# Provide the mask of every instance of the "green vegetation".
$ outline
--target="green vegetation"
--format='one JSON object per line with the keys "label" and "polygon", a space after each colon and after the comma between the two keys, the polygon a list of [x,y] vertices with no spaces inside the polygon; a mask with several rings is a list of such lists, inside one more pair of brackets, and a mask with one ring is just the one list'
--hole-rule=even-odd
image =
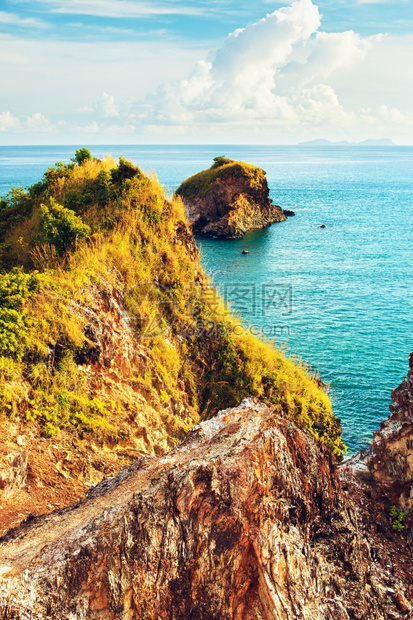
{"label": "green vegetation", "polygon": [[60,255],[67,251],[73,249],[79,239],[87,239],[90,235],[91,230],[89,226],[83,223],[82,219],[72,210],[59,205],[51,196],[49,206],[42,204],[40,206],[40,231],[44,240],[54,246]]}
{"label": "green vegetation", "polygon": [[[183,204],[178,196],[168,202],[158,181],[143,174],[139,168],[121,157],[118,164],[111,158],[99,161],[80,148],[71,164],[58,163],[47,170],[41,181],[26,191],[15,189],[0,202],[0,412],[5,425],[10,418],[38,427],[45,437],[57,436],[62,430],[81,436],[115,439],[126,432],[144,402],[151,404],[154,427],[164,426],[172,436],[180,437],[194,421],[214,415],[220,409],[237,405],[245,396],[254,395],[275,406],[283,413],[299,421],[340,457],[343,449],[339,422],[332,414],[330,401],[320,382],[273,347],[251,335],[211,292],[211,287],[201,269],[184,217]],[[114,304],[114,299],[129,318],[124,330],[130,329],[130,347],[135,347],[134,364],[118,381],[100,356],[106,341],[118,328],[106,314]],[[232,174],[234,166],[260,183],[263,170],[219,157],[206,176]]]}
{"label": "green vegetation", "polygon": [[82,148],[78,150],[76,150],[74,159],[72,157],[72,161],[80,165],[84,162],[92,159],[92,156],[90,152],[87,148]]}
{"label": "green vegetation", "polygon": [[25,274],[21,269],[16,267],[0,276],[0,354],[21,361],[24,353],[30,325],[30,318],[27,303],[31,293],[36,287],[36,278],[29,274]]}
{"label": "green vegetation", "polygon": [[214,163],[215,162],[211,168],[215,169],[227,164],[231,164],[234,163],[234,160],[227,158],[224,156],[218,156],[213,158]]}
{"label": "green vegetation", "polygon": [[189,199],[193,199],[197,197],[204,198],[211,188],[211,185],[218,179],[223,181],[233,176],[237,178],[244,177],[248,180],[251,187],[257,189],[261,188],[265,181],[265,173],[261,168],[242,162],[226,158],[223,156],[214,157],[214,164],[209,168],[194,175],[183,182],[177,190],[176,194]]}
{"label": "green vegetation", "polygon": [[390,508],[389,513],[392,520],[392,529],[398,532],[402,532],[405,528],[406,513],[393,504]]}

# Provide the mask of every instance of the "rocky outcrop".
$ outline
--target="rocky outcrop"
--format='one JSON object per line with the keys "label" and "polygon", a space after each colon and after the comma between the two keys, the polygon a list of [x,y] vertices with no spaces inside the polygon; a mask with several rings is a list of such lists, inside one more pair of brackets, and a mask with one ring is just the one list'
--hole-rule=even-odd
{"label": "rocky outcrop", "polygon": [[383,498],[407,512],[413,509],[413,352],[409,357],[409,369],[407,377],[392,393],[393,404],[389,406],[391,413],[388,419],[381,424],[381,428],[374,435],[374,439],[369,449],[362,452],[354,457],[343,466],[343,472],[353,474],[368,483],[378,500]]}
{"label": "rocky outcrop", "polygon": [[263,228],[273,223],[284,221],[286,216],[281,208],[273,204],[269,196],[269,190],[264,170],[248,164],[227,159],[223,157],[217,157],[212,167],[191,177],[181,184],[176,192],[183,200],[186,210],[187,217],[192,225],[194,234],[202,236],[220,238],[241,238],[248,230]]}
{"label": "rocky outcrop", "polygon": [[355,505],[341,488],[331,453],[306,431],[259,402],[247,398],[240,407],[220,412],[216,417],[195,427],[179,447],[162,457],[143,456],[116,477],[96,485],[79,504],[26,523],[3,539],[0,548],[0,617],[4,619],[141,620],[158,618],[190,620],[263,619],[396,619],[409,617],[408,577],[385,566],[372,554]]}

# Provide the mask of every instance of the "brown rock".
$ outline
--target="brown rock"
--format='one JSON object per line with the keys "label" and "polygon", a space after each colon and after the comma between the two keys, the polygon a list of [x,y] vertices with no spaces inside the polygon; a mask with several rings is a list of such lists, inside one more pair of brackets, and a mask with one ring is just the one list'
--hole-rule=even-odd
{"label": "brown rock", "polygon": [[396,603],[399,610],[403,612],[409,612],[410,608],[410,606],[406,598],[401,591],[397,593]]}
{"label": "brown rock", "polygon": [[209,169],[201,172],[186,180],[178,189],[176,193],[182,197],[186,210],[187,217],[192,225],[194,234],[202,236],[220,238],[241,238],[248,230],[262,228],[276,222],[284,221],[286,216],[280,207],[273,204],[269,197],[269,190],[264,170],[255,166],[223,158],[215,158],[215,164]]}
{"label": "brown rock", "polygon": [[398,576],[374,563],[354,506],[341,489],[332,455],[309,433],[257,401],[248,398],[239,408],[223,411],[214,418],[195,427],[180,446],[164,457],[141,457],[134,465],[89,491],[85,499],[77,505],[34,520],[11,532],[0,545],[0,619],[139,620],[165,618],[172,620],[289,619],[319,620],[332,619],[376,620],[405,617],[405,612],[395,608],[395,593],[404,589]]}
{"label": "brown rock", "polygon": [[23,487],[26,481],[27,473],[28,457],[27,452],[14,452],[10,452],[0,453],[0,497],[7,499],[13,496],[13,494]]}

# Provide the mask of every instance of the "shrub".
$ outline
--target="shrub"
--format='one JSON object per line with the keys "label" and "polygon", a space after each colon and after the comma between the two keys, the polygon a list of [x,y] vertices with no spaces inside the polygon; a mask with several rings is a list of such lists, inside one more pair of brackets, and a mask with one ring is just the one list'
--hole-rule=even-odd
{"label": "shrub", "polygon": [[404,530],[406,526],[405,526],[404,522],[406,518],[406,513],[393,504],[390,508],[389,513],[392,520],[392,529],[400,533]]}
{"label": "shrub", "polygon": [[234,160],[227,158],[224,156],[216,156],[218,157],[214,157],[213,159],[215,163],[212,165],[212,169],[215,169],[227,164],[232,163],[233,163]]}
{"label": "shrub", "polygon": [[113,169],[111,173],[111,176],[113,183],[121,184],[123,180],[131,179],[136,176],[142,176],[142,173],[139,168],[132,163],[128,161],[122,156],[119,159],[119,163],[118,167]]}
{"label": "shrub", "polygon": [[63,254],[66,250],[73,249],[78,239],[86,239],[90,236],[91,230],[89,226],[72,210],[64,207],[51,198],[49,207],[44,204],[40,205],[40,230],[44,241],[48,242],[55,246],[59,254]]}
{"label": "shrub", "polygon": [[80,165],[84,162],[92,159],[92,156],[88,148],[82,148],[77,150],[76,150],[74,159],[72,157],[72,161]]}
{"label": "shrub", "polygon": [[24,306],[36,286],[36,281],[35,277],[24,273],[21,268],[14,268],[10,272],[0,276],[0,355],[12,357],[20,362],[23,356],[30,323],[28,311]]}

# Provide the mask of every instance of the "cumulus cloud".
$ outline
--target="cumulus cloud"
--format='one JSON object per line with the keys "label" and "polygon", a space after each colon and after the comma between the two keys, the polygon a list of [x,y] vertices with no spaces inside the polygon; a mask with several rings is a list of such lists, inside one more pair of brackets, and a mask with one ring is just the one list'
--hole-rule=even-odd
{"label": "cumulus cloud", "polygon": [[[0,113],[0,131],[12,133],[52,133],[70,135],[131,136],[138,135],[147,139],[165,137],[169,140],[208,141],[213,140],[244,141],[299,141],[306,137],[320,137],[357,139],[387,136],[405,142],[413,138],[413,113],[404,111],[411,108],[410,92],[413,37],[362,36],[351,30],[343,32],[326,32],[322,30],[319,9],[311,0],[294,0],[290,5],[277,9],[262,19],[230,33],[219,49],[197,62],[190,73],[187,51],[180,56],[163,50],[151,71],[147,71],[148,45],[136,48],[125,47],[113,66],[122,79],[110,81],[108,75],[113,49],[99,48],[99,54],[90,65],[98,78],[69,89],[64,101],[71,104],[56,117],[56,105],[30,116],[14,116],[9,112]],[[12,68],[26,66],[19,54],[20,44],[8,54],[15,59]],[[93,54],[93,47],[80,47],[77,52],[82,63]],[[58,57],[59,73],[53,76],[56,81],[67,74],[59,69],[67,57],[66,48]],[[155,90],[157,84],[169,76],[184,75],[188,77],[171,82],[164,82]],[[67,111],[75,108],[69,95],[76,91],[76,115]],[[140,77],[135,82],[122,78],[134,72]],[[139,100],[133,97],[133,87],[143,93]],[[44,54],[38,66],[44,66],[49,54]],[[149,56],[157,58],[154,48]],[[78,92],[83,93],[79,107]],[[121,63],[123,72],[116,70]],[[4,109],[11,109],[7,102]]]}
{"label": "cumulus cloud", "polygon": [[175,123],[204,122],[277,122],[298,124],[311,110],[312,122],[320,122],[335,112],[342,118],[343,111],[332,89],[325,81],[334,71],[348,69],[361,62],[370,46],[370,41],[352,32],[334,33],[319,32],[321,17],[317,7],[309,0],[296,0],[291,6],[280,8],[259,21],[230,34],[222,47],[208,60],[198,62],[190,76],[179,83],[163,85],[154,96],[148,96],[145,107],[141,112],[141,118],[154,122]]}
{"label": "cumulus cloud", "polygon": [[20,129],[20,122],[19,118],[13,115],[8,111],[7,111],[0,114],[0,131],[5,132],[14,131]]}
{"label": "cumulus cloud", "polygon": [[31,132],[42,133],[52,133],[55,129],[53,125],[44,115],[38,112],[26,118],[26,123],[27,127]]}
{"label": "cumulus cloud", "polygon": [[55,127],[52,122],[39,112],[34,113],[32,116],[16,116],[7,111],[0,113],[0,132],[16,133],[20,133],[26,130],[36,133],[51,133],[55,131]]}
{"label": "cumulus cloud", "polygon": [[[296,0],[289,6],[278,9],[259,21],[231,33],[220,48],[206,60],[197,62],[189,77],[179,82],[164,84],[154,94],[147,96],[144,104],[138,106],[136,112],[142,123],[183,126],[217,124],[306,127],[349,127],[366,118],[382,120],[383,112],[356,113],[343,107],[331,83],[335,76],[349,73],[363,63],[370,49],[381,41],[381,35],[363,37],[353,31],[327,33],[320,30],[321,18],[318,8],[309,0]],[[388,116],[397,117],[394,111]]]}
{"label": "cumulus cloud", "polygon": [[114,96],[103,92],[96,101],[94,105],[93,110],[97,112],[100,117],[107,118],[114,118],[119,117],[119,113],[116,107],[115,102]]}

